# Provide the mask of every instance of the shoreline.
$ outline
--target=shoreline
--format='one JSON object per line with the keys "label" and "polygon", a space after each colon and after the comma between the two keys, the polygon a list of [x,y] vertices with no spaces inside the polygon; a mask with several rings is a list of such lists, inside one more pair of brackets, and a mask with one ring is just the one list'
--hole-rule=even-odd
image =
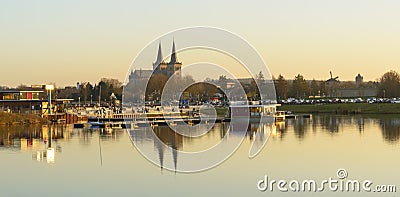
{"label": "shoreline", "polygon": [[30,124],[34,124],[47,123],[48,121],[37,115],[31,114],[18,114],[12,113],[0,112],[0,125],[13,125]]}
{"label": "shoreline", "polygon": [[294,113],[309,113],[316,114],[314,113],[336,114],[347,115],[356,114],[400,114],[400,104],[386,103],[376,103],[372,104],[364,103],[337,103],[333,104],[302,104],[298,105],[294,104],[283,104],[277,107],[277,110],[282,111],[290,111]]}

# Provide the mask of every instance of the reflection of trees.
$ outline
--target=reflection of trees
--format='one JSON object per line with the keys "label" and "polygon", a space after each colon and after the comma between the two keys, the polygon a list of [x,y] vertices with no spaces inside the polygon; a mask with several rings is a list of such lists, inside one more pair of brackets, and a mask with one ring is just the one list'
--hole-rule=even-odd
{"label": "reflection of trees", "polygon": [[82,136],[78,139],[80,139],[80,144],[85,145],[89,145],[90,143],[90,139],[91,139],[93,134],[93,130],[86,130],[88,131],[79,132],[78,134]]}
{"label": "reflection of trees", "polygon": [[307,131],[310,124],[310,120],[308,119],[303,118],[299,118],[299,119],[294,120],[294,126],[293,124],[294,131],[296,135],[299,139],[303,139]]}
{"label": "reflection of trees", "polygon": [[[220,134],[220,139],[223,139],[227,133],[228,129],[230,125],[230,123],[228,122],[224,122],[220,124],[220,130],[219,128]],[[212,128],[215,128],[215,124],[214,127]]]}
{"label": "reflection of trees", "polygon": [[23,138],[26,139],[39,139],[43,138],[42,128],[41,125],[28,125],[30,126],[22,125],[14,125],[12,126],[1,126],[0,129],[0,146],[10,146],[14,145],[14,140],[18,140]]}
{"label": "reflection of trees", "polygon": [[379,123],[380,126],[382,130],[382,134],[385,141],[393,143],[393,142],[397,142],[400,138],[400,119],[396,118],[391,118],[389,119],[381,119]]}
{"label": "reflection of trees", "polygon": [[322,116],[317,116],[313,117],[314,120],[312,124],[313,128],[313,130],[316,130],[318,125],[321,125],[321,127],[331,133],[338,133],[340,128],[344,125],[349,125],[347,126],[353,125],[357,126],[358,129],[360,133],[364,131],[365,122],[365,118],[362,116],[345,116],[325,115],[320,115]]}
{"label": "reflection of trees", "polygon": [[362,133],[364,130],[364,118],[360,117],[361,118],[356,118],[355,121],[356,125],[357,124],[359,132]]}
{"label": "reflection of trees", "polygon": [[[56,125],[58,124],[50,125],[42,125],[39,124],[35,125],[17,125],[0,127],[0,146],[13,146],[22,139],[26,139],[30,140],[34,139],[41,140],[47,140],[49,134],[51,135],[51,139],[55,142],[59,140],[67,141],[72,138],[78,137],[81,144],[85,145],[89,145],[93,137],[93,132],[98,132],[101,136],[102,141],[118,140],[123,132],[123,130],[114,130],[110,133],[104,133],[100,130],[81,129],[77,130],[71,130],[65,125]],[[50,130],[51,133],[47,132]]]}
{"label": "reflection of trees", "polygon": [[256,134],[259,129],[259,125],[261,124],[255,123],[249,123],[247,128],[246,135],[249,139],[250,141],[254,140],[254,138]]}
{"label": "reflection of trees", "polygon": [[[313,127],[318,128],[317,125],[321,125],[321,127],[331,133],[335,133],[339,132],[339,130],[343,125],[348,126],[356,126],[359,132],[362,133],[365,128],[365,124],[366,116],[345,116],[345,117],[330,115],[322,115],[320,116],[314,116],[313,119],[313,124],[312,122]],[[380,116],[372,118],[379,122],[379,126],[380,126],[382,130],[382,134],[385,141],[392,142],[398,141],[400,138],[400,119],[392,116],[390,117]],[[296,128],[298,127],[294,127],[296,132]]]}
{"label": "reflection of trees", "polygon": [[341,122],[341,121],[338,117],[331,115],[329,116],[318,116],[318,120],[317,120],[321,125],[322,128],[327,130],[328,131],[332,133],[336,133],[339,132],[339,125]]}

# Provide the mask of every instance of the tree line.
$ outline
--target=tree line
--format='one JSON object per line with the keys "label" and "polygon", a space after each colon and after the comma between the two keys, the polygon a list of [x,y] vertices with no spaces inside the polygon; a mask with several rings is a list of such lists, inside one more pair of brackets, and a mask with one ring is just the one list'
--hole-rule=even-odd
{"label": "tree line", "polygon": [[[273,78],[274,83],[276,92],[277,99],[296,98],[308,98],[311,96],[327,96],[329,91],[330,91],[328,86],[327,81],[315,80],[307,81],[303,75],[299,74],[295,76],[293,80],[287,80],[284,76],[280,74],[277,78]],[[364,82],[358,87],[365,88],[377,88],[377,97],[400,97],[400,75],[397,71],[391,70],[382,75],[377,82],[370,81],[368,82]],[[346,81],[342,82],[338,82],[334,88],[340,89],[351,88],[356,88],[356,83],[351,81]]]}
{"label": "tree line", "polygon": [[62,98],[73,99],[76,101],[80,100],[83,103],[91,103],[89,102],[98,103],[99,99],[103,102],[108,102],[114,100],[122,100],[123,83],[116,79],[103,78],[96,84],[92,84],[89,82],[81,82],[76,84],[78,85],[71,87],[57,88],[55,91],[54,98]]}
{"label": "tree line", "polygon": [[[145,100],[160,100],[165,84],[168,80],[168,77],[161,74],[155,74],[149,79],[147,85],[142,86],[146,88],[145,92],[141,89],[136,89],[137,84],[134,86],[129,84],[124,87],[122,83],[116,79],[102,78],[96,85],[89,82],[82,82],[73,87],[58,88],[53,96],[56,98],[68,98],[76,100],[80,98],[81,102],[98,101],[100,97],[102,101],[110,101],[114,99],[122,100],[123,89],[129,90],[132,95],[127,95],[133,98],[144,93]],[[316,80],[307,81],[300,73],[290,80],[279,74],[277,78],[273,77],[277,99],[280,100],[288,98],[308,98],[311,96],[328,96],[329,88],[326,81]],[[172,86],[181,91],[185,91],[189,94],[191,98],[196,98],[196,100],[205,101],[211,97],[213,97],[218,93],[224,93],[220,90],[225,88],[230,80],[226,76],[222,75],[216,80],[209,79],[200,83],[196,83],[192,76],[187,75],[175,81]],[[385,73],[376,81],[365,82],[359,87],[368,88],[377,88],[377,96],[383,98],[400,97],[400,74],[396,71],[392,70]],[[250,100],[257,100],[260,96],[256,85],[256,81],[265,79],[261,72],[249,83],[245,83],[241,84]],[[339,82],[336,88],[356,88],[355,82],[347,81]],[[30,88],[21,84],[16,88],[22,90]],[[0,86],[0,90],[11,89],[4,86]],[[187,87],[188,84],[193,84],[186,90],[182,90],[183,87]],[[211,80],[220,87],[210,85]]]}

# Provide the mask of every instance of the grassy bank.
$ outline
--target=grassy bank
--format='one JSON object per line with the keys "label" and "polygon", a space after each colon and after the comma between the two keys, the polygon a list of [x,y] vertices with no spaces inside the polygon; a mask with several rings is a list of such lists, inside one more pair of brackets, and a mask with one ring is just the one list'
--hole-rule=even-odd
{"label": "grassy bank", "polygon": [[48,121],[36,115],[30,114],[16,114],[10,113],[0,112],[0,125],[4,125],[21,124],[28,124],[45,123]]}
{"label": "grassy bank", "polygon": [[228,110],[228,108],[226,107],[216,107],[213,109],[203,109],[202,113],[208,114],[212,114],[215,108],[216,114],[217,112],[217,117],[224,117],[226,114]]}
{"label": "grassy bank", "polygon": [[305,105],[283,105],[277,108],[277,110],[287,111],[291,111],[294,113],[324,113],[347,114],[400,114],[400,104],[383,103],[379,104],[357,103],[337,103],[339,104]]}

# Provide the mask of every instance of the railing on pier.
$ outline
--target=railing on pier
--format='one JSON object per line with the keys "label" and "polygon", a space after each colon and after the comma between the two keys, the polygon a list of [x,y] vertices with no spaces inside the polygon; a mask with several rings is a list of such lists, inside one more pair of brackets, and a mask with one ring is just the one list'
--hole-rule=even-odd
{"label": "railing on pier", "polygon": [[88,118],[85,116],[79,115],[72,113],[56,113],[54,114],[43,114],[43,118],[44,118],[50,121],[54,122],[70,124],[80,122],[87,122]]}

